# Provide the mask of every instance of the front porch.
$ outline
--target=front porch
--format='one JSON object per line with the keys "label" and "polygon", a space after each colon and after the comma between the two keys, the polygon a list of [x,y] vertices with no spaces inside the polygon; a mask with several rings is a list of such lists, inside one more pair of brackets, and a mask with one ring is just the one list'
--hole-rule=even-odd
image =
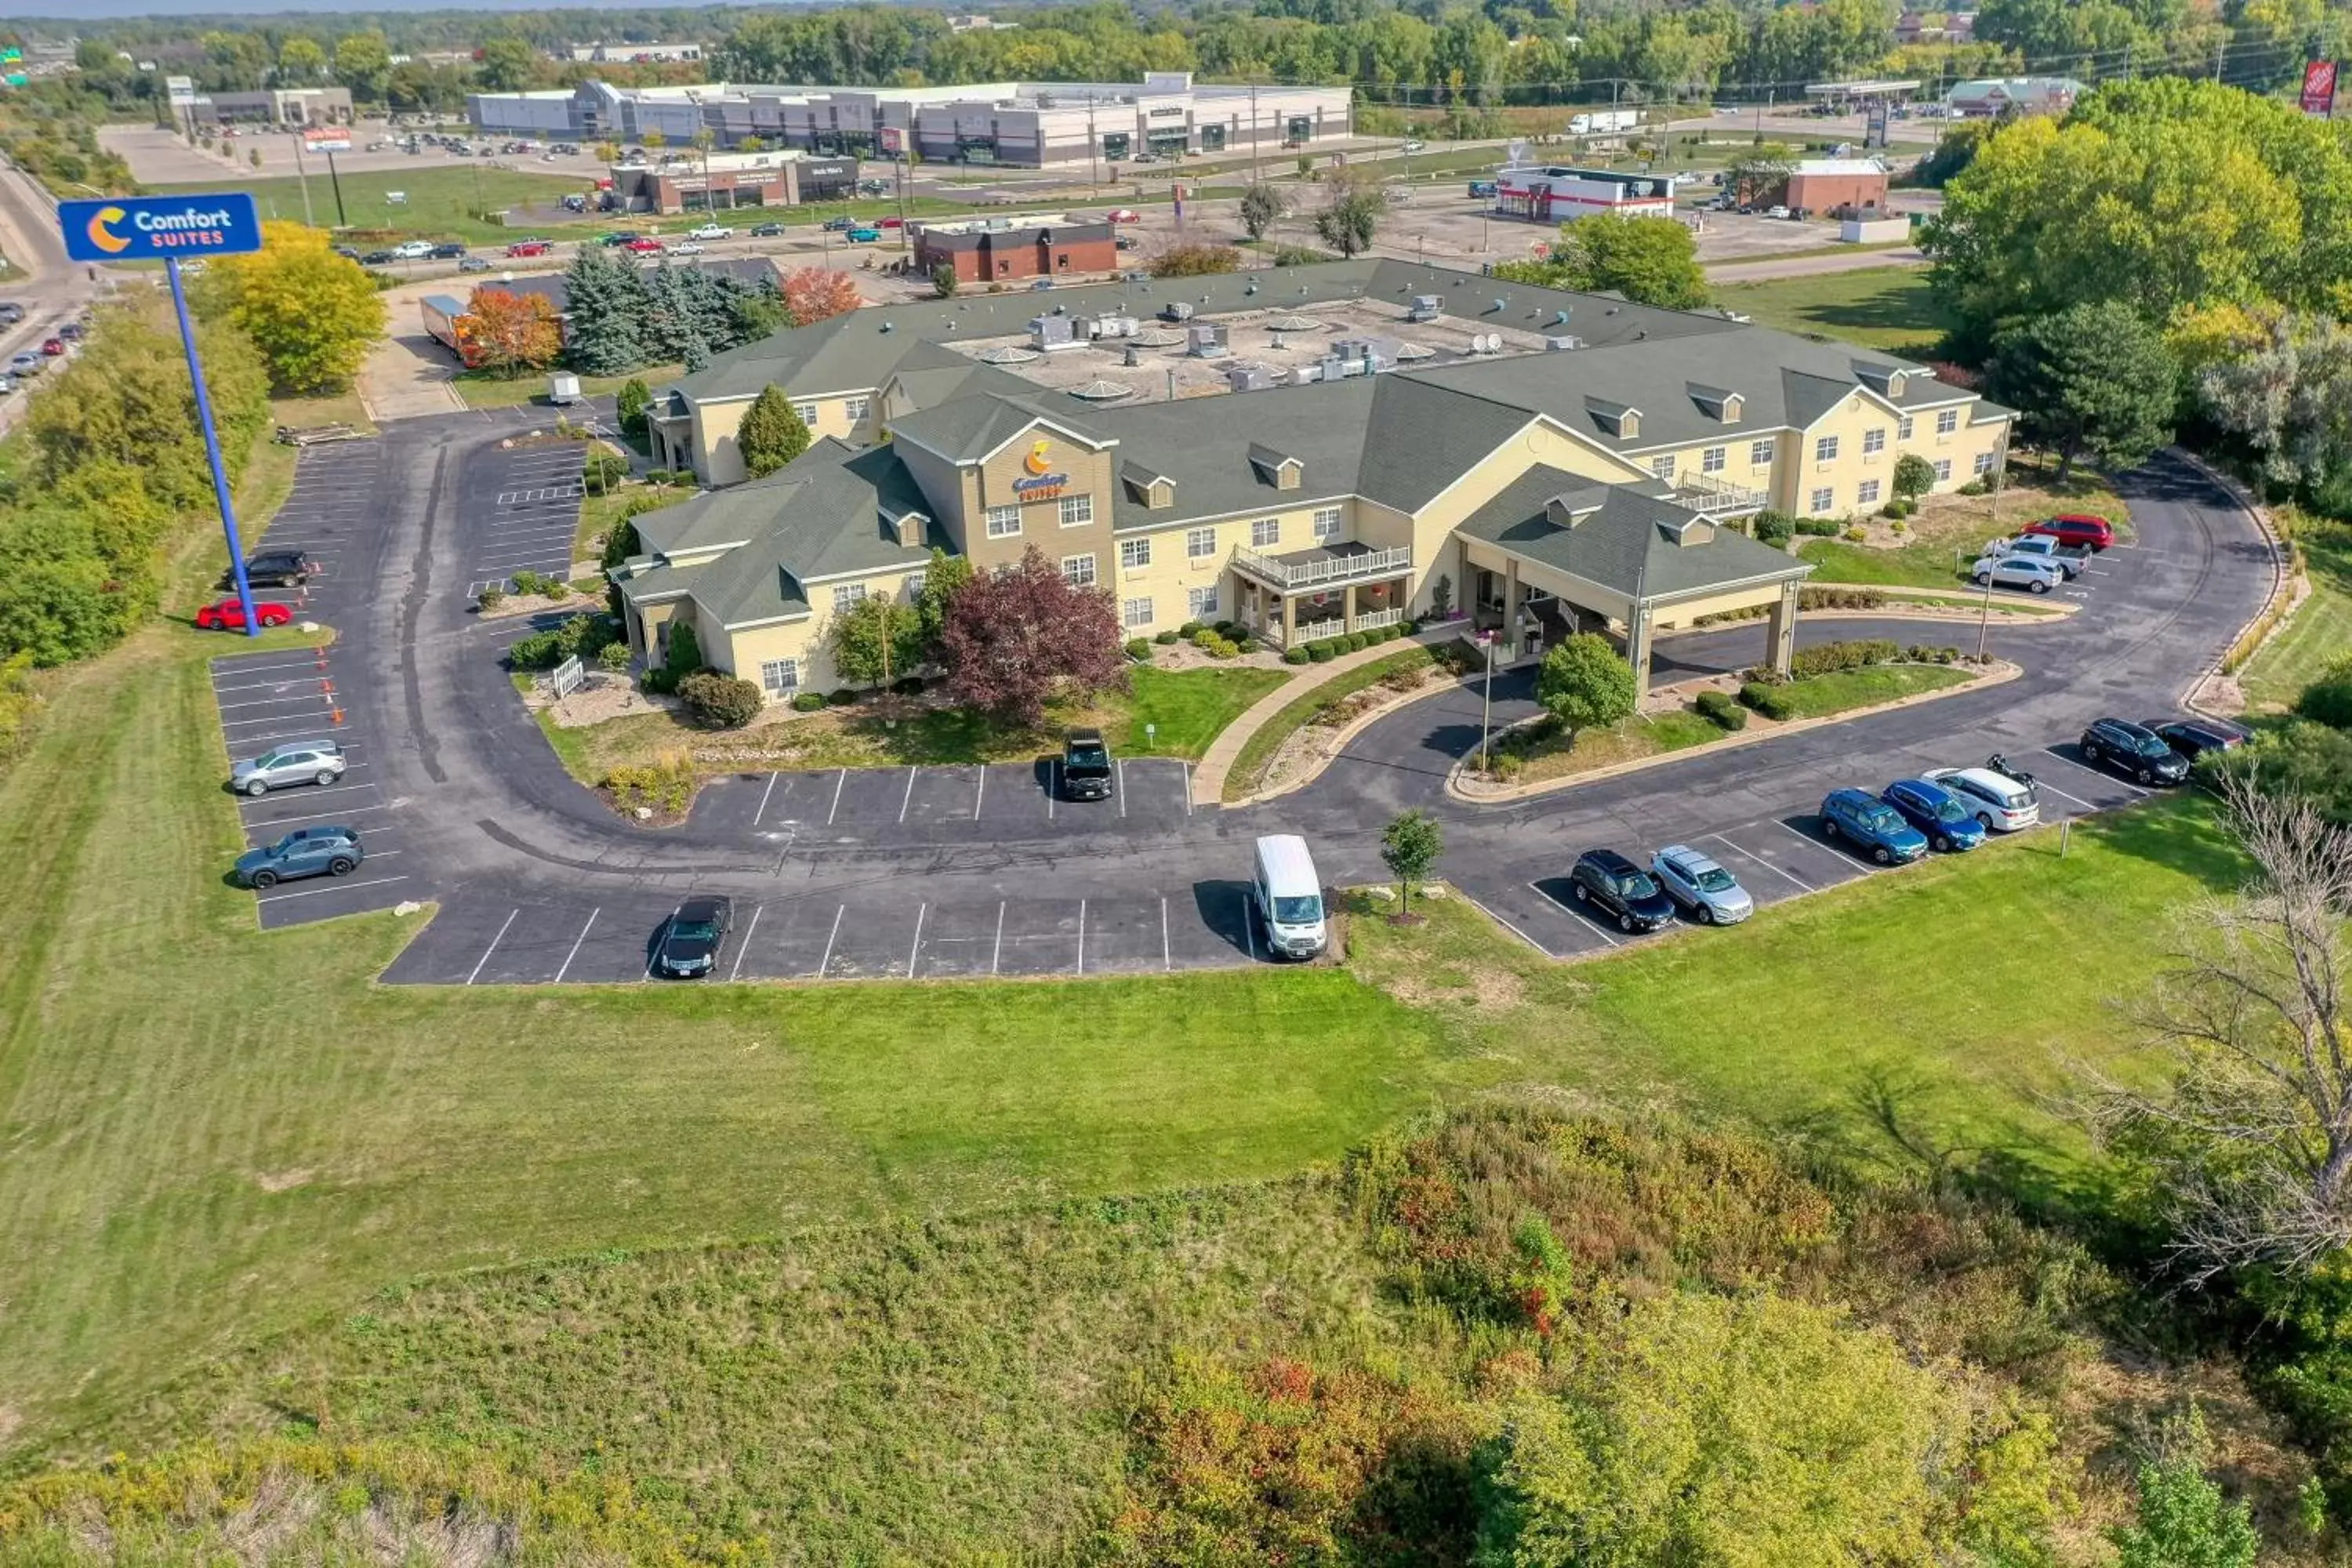
{"label": "front porch", "polygon": [[1320,639],[1397,624],[1405,619],[1412,590],[1410,549],[1379,549],[1350,541],[1270,556],[1237,547],[1232,560],[1236,584],[1236,619],[1270,645],[1286,649]]}

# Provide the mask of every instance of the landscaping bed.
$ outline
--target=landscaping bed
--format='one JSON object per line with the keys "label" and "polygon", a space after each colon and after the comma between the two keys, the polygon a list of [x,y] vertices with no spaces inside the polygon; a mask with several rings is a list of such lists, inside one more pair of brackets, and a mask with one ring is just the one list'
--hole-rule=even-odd
{"label": "landscaping bed", "polygon": [[[1301,731],[1313,724],[1334,733],[1358,715],[1342,708],[1359,694],[1411,674],[1411,684],[1391,688],[1399,691],[1417,691],[1430,679],[1444,655],[1414,642],[1320,683],[1288,703],[1244,742],[1226,779],[1222,796],[1226,803],[1245,799],[1305,764],[1308,753],[1299,751]],[[1318,725],[1318,719],[1336,718],[1335,723]]]}

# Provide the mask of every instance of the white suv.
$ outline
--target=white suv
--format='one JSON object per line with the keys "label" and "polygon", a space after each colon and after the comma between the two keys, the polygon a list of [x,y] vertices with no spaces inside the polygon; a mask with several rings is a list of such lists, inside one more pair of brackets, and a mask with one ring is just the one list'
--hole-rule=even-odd
{"label": "white suv", "polygon": [[392,254],[396,258],[404,259],[425,258],[431,257],[435,247],[431,240],[413,239],[392,247]]}

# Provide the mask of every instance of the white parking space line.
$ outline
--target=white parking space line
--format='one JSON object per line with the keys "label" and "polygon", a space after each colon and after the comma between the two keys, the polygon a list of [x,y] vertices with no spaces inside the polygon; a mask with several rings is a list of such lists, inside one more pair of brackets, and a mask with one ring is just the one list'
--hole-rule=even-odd
{"label": "white parking space line", "polygon": [[913,980],[919,952],[920,938],[928,908],[927,902],[919,906],[918,919],[915,924],[913,940],[911,943],[906,978]]}
{"label": "white parking space line", "polygon": [[1255,928],[1252,919],[1251,900],[1246,892],[1243,896],[1243,922],[1248,956],[1255,963],[1257,957],[1255,942]]}
{"label": "white parking space line", "polygon": [[1708,835],[1743,858],[1771,871],[1808,893],[1817,890],[1814,886],[1766,858],[1746,850],[1721,834]]}
{"label": "white parking space line", "polygon": [[833,826],[845,781],[846,767],[839,771],[834,794],[826,820],[828,826]]}
{"label": "white parking space line", "polygon": [[814,973],[817,977],[823,977],[829,968],[830,956],[835,945],[845,910],[845,905],[837,906],[836,915],[819,964]]}
{"label": "white parking space line", "polygon": [[[263,717],[223,721],[224,730],[243,729],[273,724],[283,725],[299,714]],[[330,717],[334,704],[322,696],[314,695],[309,700],[316,704],[321,715],[320,725],[322,729],[332,727]]]}
{"label": "white parking space line", "polygon": [[[1468,893],[1463,893],[1463,900],[1478,912],[1507,931],[1548,959],[1559,956],[1528,933],[1501,917]],[[1249,893],[1242,893],[1242,921],[1249,921]],[[1255,932],[1249,939],[1249,957],[1258,957],[1258,939]]]}
{"label": "white parking space line", "polygon": [[1189,761],[1182,763],[1182,773],[1183,793],[1185,815],[1189,817],[1192,815],[1192,764]]}
{"label": "white parking space line", "polygon": [[1775,818],[1769,820],[1784,831],[1801,841],[1817,847],[1829,849],[1832,854],[1843,854],[1837,847],[1802,833],[1786,823]]}
{"label": "white parking space line", "polygon": [[[314,689],[305,691],[297,696],[255,700],[231,704],[215,704],[222,713],[251,709],[318,704],[326,699],[325,693]],[[228,721],[224,723],[250,723],[270,721],[261,720]]]}
{"label": "white parking space line", "polygon": [[752,826],[756,828],[760,826],[775,785],[778,775],[776,772],[771,772],[767,784],[762,792]]}
{"label": "white parking space line", "polygon": [[2087,812],[2093,812],[2099,809],[2088,802],[2062,790],[2045,779],[2036,779],[2036,787],[2048,792],[2074,804]]}
{"label": "white parking space line", "polygon": [[375,879],[363,881],[336,881],[332,885],[290,892],[275,893],[261,897],[257,902],[268,903],[362,888],[387,885],[406,880],[404,875],[388,878]]}
{"label": "white parking space line", "polygon": [[918,769],[910,765],[908,769],[905,791],[902,799],[901,810],[898,816],[898,821],[902,824],[906,821],[908,811],[911,802],[911,795],[916,780]]}
{"label": "white parking space line", "polygon": [[1001,900],[992,955],[991,975],[999,973],[1006,903]]}
{"label": "white parking space line", "polygon": [[753,914],[737,947],[737,953],[729,976],[730,983],[737,979],[745,953],[749,949],[763,910],[764,905],[755,905]]}
{"label": "white parking space line", "polygon": [[1577,917],[1581,924],[1591,927],[1610,947],[1619,946],[1619,939],[1612,935],[1587,913],[1573,904],[1562,900],[1532,881],[1527,885],[1540,897],[1570,914]]}
{"label": "white parking space line", "polygon": [[1162,931],[1163,972],[1172,971],[1172,959],[1169,924],[1168,900],[1163,895],[1160,900]]}
{"label": "white parking space line", "polygon": [[390,804],[352,807],[348,809],[299,815],[272,819],[266,823],[247,823],[248,826],[278,826],[304,822],[342,817],[370,812],[386,811],[394,808]]}
{"label": "white parking space line", "polygon": [[[371,789],[374,787],[373,781],[352,781],[327,786],[310,785],[303,786],[303,798],[308,799],[344,791]],[[239,808],[264,806],[272,804],[276,792],[270,792],[257,796],[239,793]]]}
{"label": "white parking space line", "polygon": [[593,909],[553,979],[553,984],[561,984],[601,912],[601,907]]}
{"label": "white parking space line", "polygon": [[988,769],[984,763],[978,771],[972,817],[976,822],[980,818]]}
{"label": "white parking space line", "polygon": [[229,663],[212,671],[215,680],[224,676],[240,676],[278,669],[316,668],[315,659],[304,658],[294,660],[284,660],[269,664]]}
{"label": "white parking space line", "polygon": [[2084,763],[2075,762],[2049,748],[2040,748],[2041,752],[2070,767],[2126,790],[2136,797],[2144,797],[2153,792]]}
{"label": "white parking space line", "polygon": [[520,913],[520,909],[511,911],[482,952],[465,984],[468,986],[473,984],[499,943]]}
{"label": "white parking space line", "polygon": [[1082,976],[1084,973],[1087,900],[1082,898],[1078,913],[1076,973]]}
{"label": "white parking space line", "polygon": [[1119,815],[1123,819],[1127,814],[1127,798],[1124,787],[1124,759],[1120,758],[1115,763],[1116,779],[1116,788],[1118,798]]}
{"label": "white parking space line", "polygon": [[1049,760],[1048,794],[1048,818],[1050,822],[1055,819],[1055,805],[1059,792],[1061,763],[1059,759]]}

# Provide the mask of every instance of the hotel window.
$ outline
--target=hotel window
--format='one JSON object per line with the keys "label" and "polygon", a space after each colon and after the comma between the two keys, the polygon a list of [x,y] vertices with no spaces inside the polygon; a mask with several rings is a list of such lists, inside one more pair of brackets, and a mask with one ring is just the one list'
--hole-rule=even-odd
{"label": "hotel window", "polygon": [[1762,438],[1751,442],[1750,461],[1751,467],[1769,468],[1773,461],[1775,443],[1771,438]]}
{"label": "hotel window", "polygon": [[1671,480],[1675,476],[1676,466],[1676,458],[1670,454],[1652,459],[1650,466],[1654,477],[1663,480]]}
{"label": "hotel window", "polygon": [[1151,563],[1151,541],[1148,538],[1124,540],[1119,542],[1119,553],[1120,564],[1123,569],[1148,567]]}
{"label": "hotel window", "polygon": [[1938,437],[1948,437],[1956,431],[1958,423],[1958,411],[1949,409],[1937,412],[1936,429]]}
{"label": "hotel window", "polygon": [[762,689],[772,697],[795,692],[800,685],[797,660],[793,658],[762,661],[761,668]]}
{"label": "hotel window", "polygon": [[835,614],[842,614],[866,597],[866,588],[863,584],[835,585],[833,590],[833,609]]}
{"label": "hotel window", "polygon": [[919,571],[908,574],[902,582],[902,590],[909,600],[919,599],[922,594],[927,582],[927,572]]}
{"label": "hotel window", "polygon": [[803,424],[813,428],[818,418],[818,405],[812,402],[794,404],[795,413]]}
{"label": "hotel window", "polygon": [[846,399],[845,405],[845,414],[847,419],[853,423],[861,421],[866,417],[868,411],[869,402],[867,398],[860,396]]}
{"label": "hotel window", "polygon": [[1825,487],[1813,489],[1811,493],[1809,511],[1811,515],[1825,515],[1832,510],[1834,502],[1833,489]]}
{"label": "hotel window", "polygon": [[1862,449],[1865,455],[1874,455],[1883,452],[1885,445],[1885,430],[1882,427],[1872,427],[1864,433]]}
{"label": "hotel window", "polygon": [[986,531],[989,537],[997,538],[1018,535],[1021,531],[1021,517],[1018,504],[989,507],[986,510]]}
{"label": "hotel window", "polygon": [[1952,470],[1952,463],[1948,458],[1935,459],[1934,467],[1937,481],[1939,483],[1950,480]]}
{"label": "hotel window", "polygon": [[1187,591],[1187,615],[1189,619],[1201,620],[1219,614],[1219,592],[1215,586],[1192,588]]}
{"label": "hotel window", "polygon": [[1974,458],[1972,471],[1977,475],[1981,476],[1990,473],[1995,466],[1995,454],[1990,451],[1978,454]]}
{"label": "hotel window", "polygon": [[1092,586],[1097,581],[1097,557],[1093,552],[1064,557],[1061,562],[1061,571],[1066,581],[1075,586]]}
{"label": "hotel window", "polygon": [[1830,462],[1837,459],[1840,448],[1840,438],[1834,435],[1817,437],[1814,446],[1814,458],[1817,462]]}
{"label": "hotel window", "polygon": [[1341,511],[1339,507],[1318,509],[1312,514],[1312,539],[1318,543],[1338,540],[1341,531]]}
{"label": "hotel window", "polygon": [[1123,599],[1121,609],[1122,624],[1125,628],[1132,630],[1148,627],[1154,619],[1152,598],[1148,597]]}
{"label": "hotel window", "polygon": [[1711,447],[1704,449],[1702,453],[1701,470],[1703,474],[1718,474],[1726,468],[1727,457],[1727,448],[1723,447]]}
{"label": "hotel window", "polygon": [[1213,528],[1193,528],[1186,532],[1186,552],[1189,559],[1197,560],[1214,556],[1217,549],[1216,531]]}
{"label": "hotel window", "polygon": [[1280,520],[1276,518],[1255,520],[1251,525],[1251,543],[1254,548],[1265,548],[1278,544],[1280,537]]}
{"label": "hotel window", "polygon": [[1857,492],[1857,504],[1865,507],[1875,504],[1880,498],[1881,481],[1875,479],[1860,481]]}
{"label": "hotel window", "polygon": [[1065,528],[1090,523],[1094,517],[1091,494],[1063,497],[1059,503],[1059,524]]}
{"label": "hotel window", "polygon": [[1909,441],[1914,437],[1915,423],[1913,417],[1906,416],[1899,419],[1897,428],[1897,441]]}

